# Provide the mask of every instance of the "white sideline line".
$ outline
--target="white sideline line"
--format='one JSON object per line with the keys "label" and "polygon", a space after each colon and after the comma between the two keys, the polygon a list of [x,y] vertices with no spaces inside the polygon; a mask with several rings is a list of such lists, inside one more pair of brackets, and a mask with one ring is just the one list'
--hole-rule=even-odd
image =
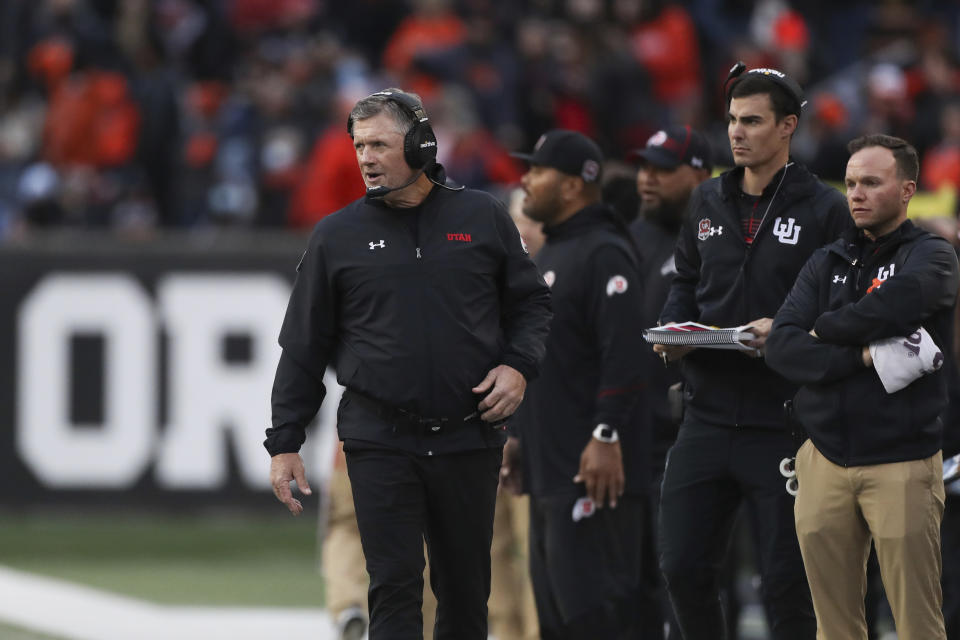
{"label": "white sideline line", "polygon": [[119,595],[76,584],[0,566],[0,620],[27,629],[75,640],[208,640],[212,638],[229,638],[233,640],[259,640],[282,637],[291,639],[333,640],[334,635],[330,619],[325,610],[305,608],[247,608],[168,606]]}

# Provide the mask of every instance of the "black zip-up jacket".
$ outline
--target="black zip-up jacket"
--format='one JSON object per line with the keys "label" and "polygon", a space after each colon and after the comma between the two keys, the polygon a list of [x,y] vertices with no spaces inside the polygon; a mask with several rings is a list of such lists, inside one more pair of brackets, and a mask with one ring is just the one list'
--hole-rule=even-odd
{"label": "black zip-up jacket", "polygon": [[[919,378],[898,392],[887,394],[875,370],[862,364],[862,347],[878,339],[907,336],[923,326],[948,358],[951,352],[953,312],[960,278],[955,252],[948,242],[907,222],[874,244],[854,229],[832,244],[818,251],[804,268],[779,313],[767,343],[767,359],[771,367],[802,386],[794,400],[794,413],[819,451],[835,464],[846,466],[868,465],[927,458],[941,448],[942,424],[938,416],[946,405],[945,375],[942,370]],[[812,328],[819,337],[815,338],[808,333]]]}
{"label": "black zip-up jacket", "polygon": [[[676,228],[669,228],[657,220],[638,219],[631,224],[630,228],[639,250],[641,276],[644,296],[641,327],[646,328],[654,326],[658,323],[660,313],[668,296],[671,284],[676,271],[674,252],[679,231],[679,215]],[[679,366],[673,363],[666,365],[647,344],[641,351],[640,361],[646,373],[646,384],[642,399],[651,423],[651,470],[662,474],[668,451],[675,441],[678,429],[668,401],[669,387],[682,380]]]}
{"label": "black zip-up jacket", "polygon": [[[776,174],[764,191],[758,206],[766,212],[751,246],[743,238],[738,204],[743,168],[737,168],[699,185],[692,193],[675,253],[677,272],[660,318],[662,323],[692,321],[720,327],[740,326],[762,317],[773,318],[808,258],[819,248],[832,241],[853,224],[844,197],[794,161]],[[771,370],[763,360],[727,350],[696,349],[681,359],[686,410],[702,421],[723,426],[745,426],[784,429],[783,403],[796,392],[796,386]]]}
{"label": "black zip-up jacket", "polygon": [[619,431],[628,492],[644,492],[648,479],[649,436],[645,421],[636,420],[633,412],[642,389],[642,371],[637,358],[645,347],[640,330],[643,293],[635,251],[626,226],[616,218],[617,214],[603,203],[587,206],[559,225],[545,228],[546,243],[534,260],[551,288],[554,311],[541,376],[528,387],[526,398],[511,428],[521,436],[526,485],[533,496],[575,494],[583,490],[571,480],[579,469],[580,457],[598,423],[605,423]]}
{"label": "black zip-up jacket", "polygon": [[501,203],[484,192],[435,187],[418,208],[395,210],[376,200],[362,198],[317,223],[302,259],[278,340],[283,350],[273,388],[273,425],[264,444],[271,454],[297,451],[304,440],[304,428],[316,413],[325,394],[321,378],[332,360],[340,384],[385,406],[432,418],[447,418],[449,423],[423,447],[418,434],[397,428],[387,420],[377,419],[346,394],[337,418],[340,438],[433,454],[503,445],[506,436],[474,420],[467,424],[463,419],[476,411],[479,400],[471,391],[493,367],[503,363],[517,369],[529,381],[536,377],[551,316],[549,290],[526,251],[514,223]]}

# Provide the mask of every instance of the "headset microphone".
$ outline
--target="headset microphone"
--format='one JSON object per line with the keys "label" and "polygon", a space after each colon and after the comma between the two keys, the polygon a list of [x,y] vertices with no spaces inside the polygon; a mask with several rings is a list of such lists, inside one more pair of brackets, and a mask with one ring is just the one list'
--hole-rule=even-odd
{"label": "headset microphone", "polygon": [[372,199],[381,199],[385,197],[390,193],[404,189],[412,184],[424,173],[426,166],[424,166],[417,170],[409,180],[403,184],[395,187],[379,186],[370,187],[366,189],[366,197]]}
{"label": "headset microphone", "polygon": [[[417,180],[421,174],[425,174],[432,184],[449,191],[460,191],[466,188],[462,185],[454,185],[446,184],[443,180],[443,174],[442,167],[434,162],[427,165],[418,170],[411,179],[404,184],[397,187],[376,186],[366,189],[366,197],[372,199],[381,199],[390,193],[405,188]],[[439,169],[439,177],[436,171],[430,171],[435,167]]]}

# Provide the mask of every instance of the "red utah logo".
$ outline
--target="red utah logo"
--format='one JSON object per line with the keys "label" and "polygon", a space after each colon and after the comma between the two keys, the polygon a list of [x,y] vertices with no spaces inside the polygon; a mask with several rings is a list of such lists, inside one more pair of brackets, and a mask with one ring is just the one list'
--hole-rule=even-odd
{"label": "red utah logo", "polygon": [[447,240],[449,241],[472,242],[471,234],[457,233],[447,233]]}

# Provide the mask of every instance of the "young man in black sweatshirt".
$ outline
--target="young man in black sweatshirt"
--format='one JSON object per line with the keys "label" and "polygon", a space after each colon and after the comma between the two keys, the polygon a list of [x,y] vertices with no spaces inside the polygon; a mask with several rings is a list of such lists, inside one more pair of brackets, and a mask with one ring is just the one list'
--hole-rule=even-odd
{"label": "young man in black sweatshirt", "polygon": [[[817,629],[793,524],[793,497],[787,494],[778,468],[781,458],[793,456],[797,448],[783,418],[783,404],[797,388],[768,367],[762,358],[730,350],[694,349],[656,346],[656,351],[672,360],[682,357],[685,412],[676,443],[668,454],[661,496],[660,543],[661,567],[684,640],[715,640],[725,637],[723,615],[719,599],[719,572],[740,503],[745,503],[756,546],[764,605],[773,639],[813,640]],[[749,325],[756,338],[751,344],[761,356],[772,320],[809,256],[852,224],[841,194],[823,183],[790,158],[790,142],[804,102],[800,86],[779,71],[755,68],[737,77],[739,65],[730,74],[736,78],[728,94],[728,136],[736,167],[694,189],[675,253],[677,272],[660,318],[662,323],[692,321],[722,327]]]}
{"label": "young man in black sweatshirt", "polygon": [[845,180],[850,213],[857,227],[812,256],[778,314],[766,346],[770,367],[802,386],[793,403],[795,416],[810,437],[797,453],[796,525],[821,637],[827,640],[867,637],[863,606],[867,557],[873,540],[900,639],[945,639],[940,580],[940,524],[944,506],[940,415],[946,404],[945,375],[938,369],[951,352],[954,307],[959,279],[956,255],[948,241],[916,227],[907,218],[907,206],[916,189],[918,162],[916,150],[900,138],[874,134],[851,141]]}

